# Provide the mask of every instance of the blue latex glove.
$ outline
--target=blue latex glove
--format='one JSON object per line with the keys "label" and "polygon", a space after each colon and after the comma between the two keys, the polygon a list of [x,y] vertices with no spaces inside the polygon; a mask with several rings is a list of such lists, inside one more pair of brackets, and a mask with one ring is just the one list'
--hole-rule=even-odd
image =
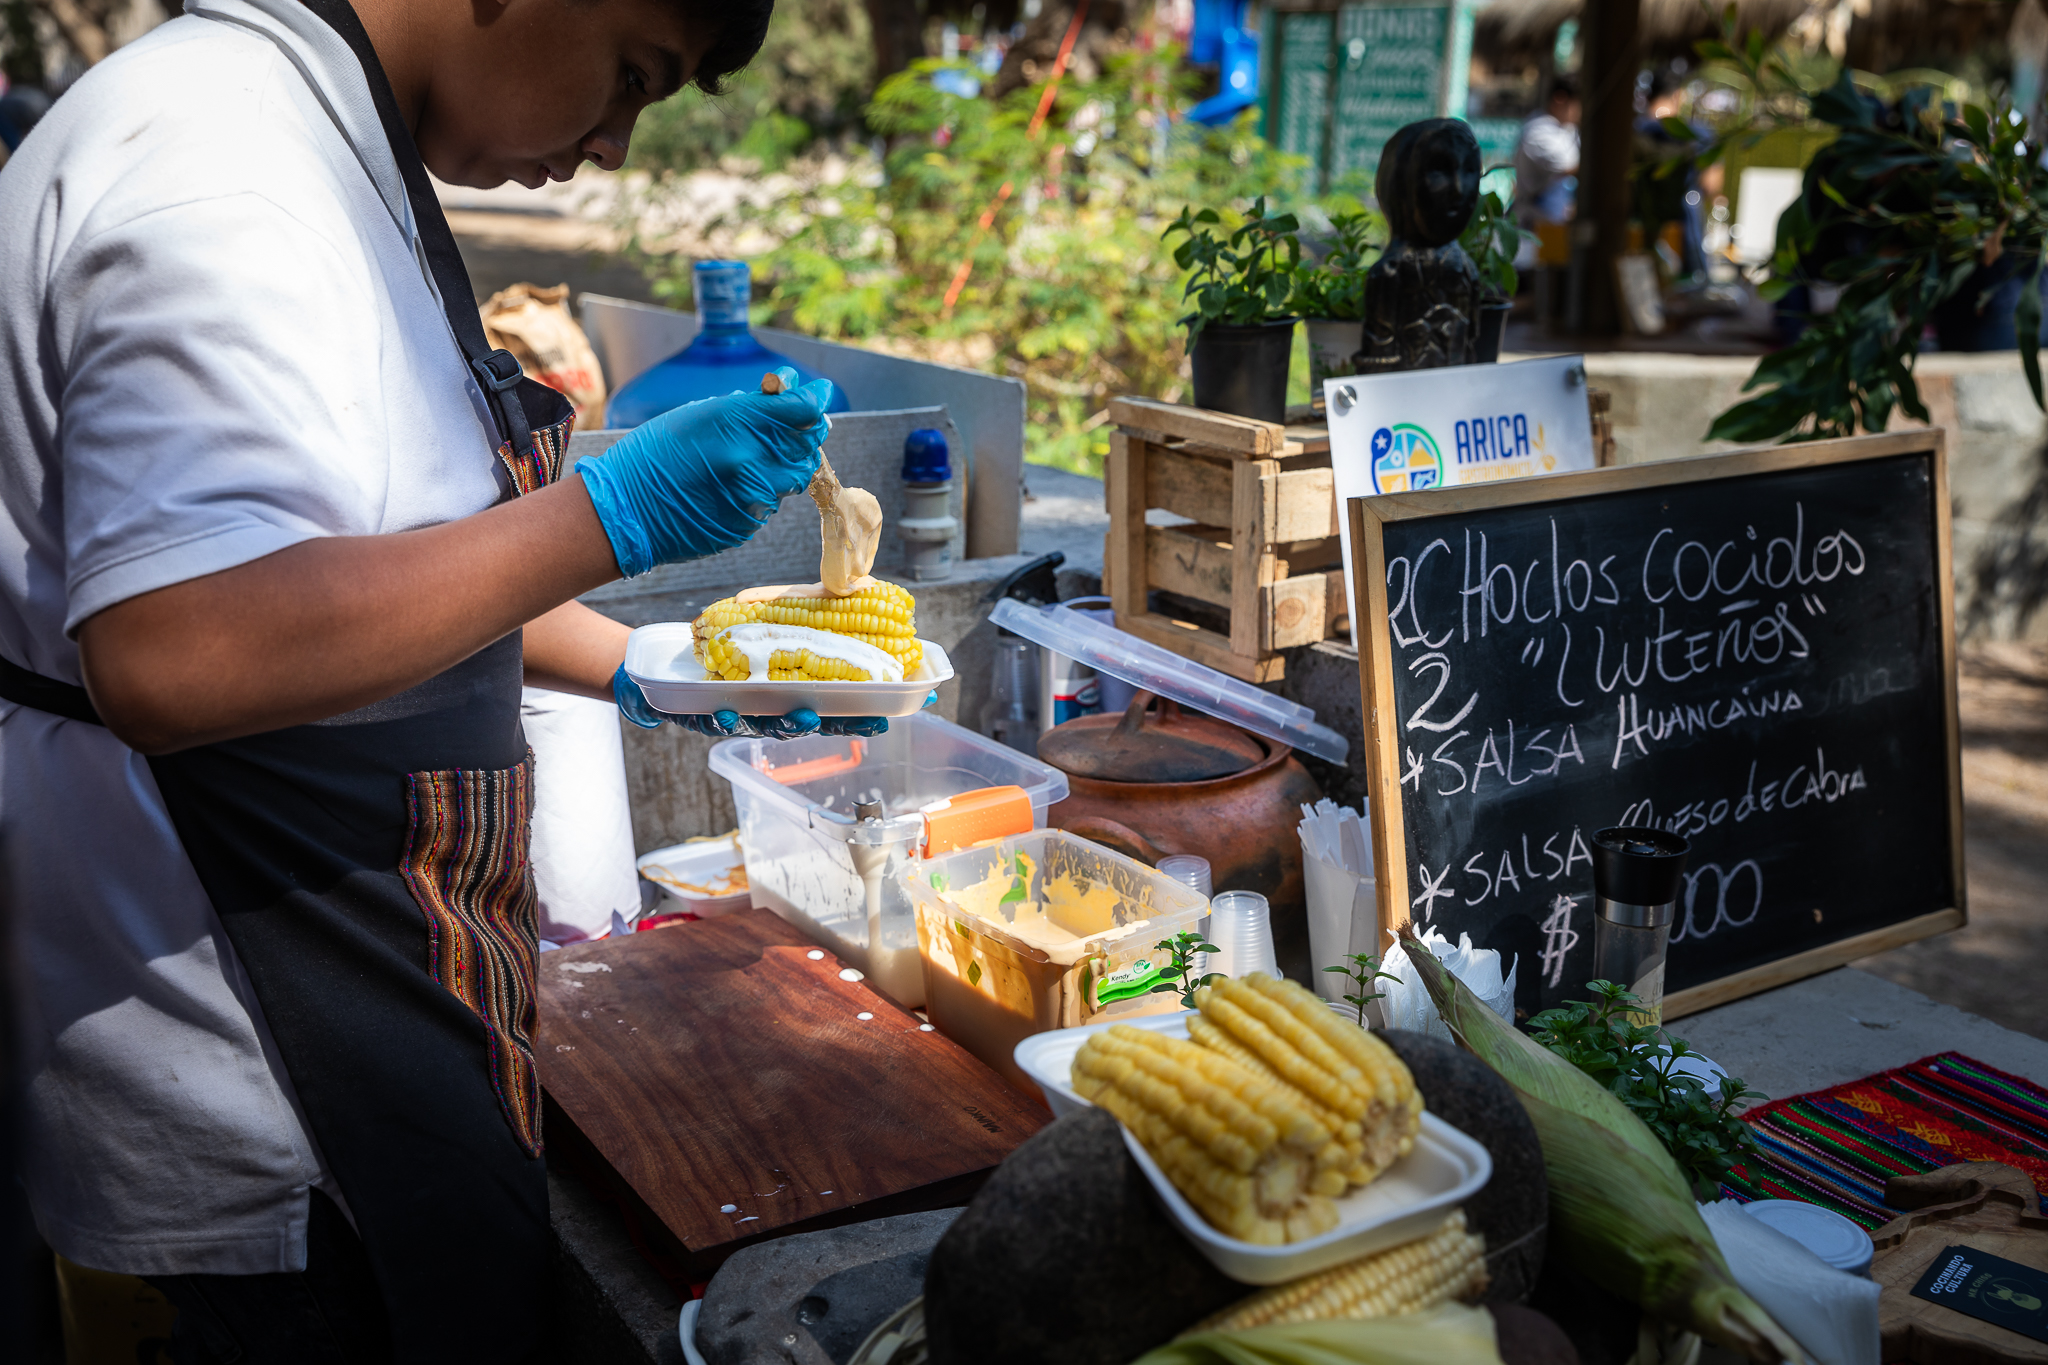
{"label": "blue latex glove", "polygon": [[[744,717],[729,709],[706,715],[674,715],[655,710],[621,664],[613,679],[613,692],[623,717],[642,729],[654,729],[670,721],[687,730],[715,738],[738,737],[793,739],[816,733],[829,735],[870,737],[885,733],[889,727],[886,717],[842,717],[822,718],[809,708],[800,708],[780,716]],[[936,702],[936,691],[928,695],[926,707]]]}
{"label": "blue latex glove", "polygon": [[[819,379],[776,395],[742,392],[683,405],[637,427],[600,456],[582,460],[577,465],[623,574],[632,578],[662,564],[709,556],[743,543],[765,524],[782,498],[805,488],[818,468],[828,427],[823,414],[832,392],[830,381]],[[796,371],[786,366],[775,372],[793,387]]]}

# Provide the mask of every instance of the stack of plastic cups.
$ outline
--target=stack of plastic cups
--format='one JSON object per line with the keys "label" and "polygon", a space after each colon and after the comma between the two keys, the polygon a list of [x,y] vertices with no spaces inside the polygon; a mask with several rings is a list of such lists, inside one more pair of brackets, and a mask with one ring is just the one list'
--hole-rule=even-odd
{"label": "stack of plastic cups", "polygon": [[[1155,868],[1160,874],[1189,887],[1208,900],[1212,895],[1211,865],[1205,858],[1193,855],[1173,855],[1159,860]],[[1206,940],[1210,927],[1210,917],[1205,914],[1194,930]],[[1209,955],[1197,955],[1205,959]]]}
{"label": "stack of plastic cups", "polygon": [[1208,955],[1202,970],[1236,978],[1259,972],[1278,977],[1278,972],[1267,899],[1262,894],[1246,891],[1227,891],[1212,897],[1209,939],[1220,951]]}

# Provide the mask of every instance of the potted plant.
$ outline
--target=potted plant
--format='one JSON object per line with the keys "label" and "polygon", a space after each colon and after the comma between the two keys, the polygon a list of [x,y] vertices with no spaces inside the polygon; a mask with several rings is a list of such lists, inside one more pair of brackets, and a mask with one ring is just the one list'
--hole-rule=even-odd
{"label": "potted plant", "polygon": [[1506,321],[1520,282],[1515,262],[1522,235],[1507,207],[1495,191],[1482,192],[1470,222],[1460,237],[1460,243],[1477,268],[1481,279],[1494,296],[1481,305],[1476,323],[1477,363],[1496,363],[1499,358]]}
{"label": "potted plant", "polygon": [[1295,214],[1268,215],[1262,195],[1235,229],[1226,231],[1216,210],[1184,208],[1162,237],[1184,236],[1174,253],[1176,265],[1191,273],[1183,297],[1193,310],[1180,320],[1189,333],[1193,374],[1193,400],[1196,406],[1269,421],[1283,421],[1295,316],[1287,311],[1300,261],[1299,224]]}
{"label": "potted plant", "polygon": [[1353,373],[1352,356],[1360,347],[1366,273],[1385,247],[1386,225],[1382,214],[1362,211],[1337,215],[1331,219],[1331,237],[1321,259],[1306,261],[1297,273],[1291,309],[1303,318],[1307,332],[1311,393],[1319,398],[1323,379]]}
{"label": "potted plant", "polygon": [[1843,70],[1832,86],[1811,91],[1784,53],[1767,48],[1759,35],[1739,44],[1728,19],[1724,41],[1699,44],[1700,53],[1758,94],[1758,113],[1722,133],[1698,159],[1704,165],[1772,127],[1823,125],[1837,134],[1808,164],[1800,196],[1781,214],[1765,297],[1776,300],[1802,285],[1831,285],[1840,292],[1832,313],[1808,318],[1798,340],[1761,361],[1745,389],[1761,391],[1715,418],[1708,437],[1739,442],[1810,439],[1885,430],[1895,407],[1921,422],[1931,420],[1912,373],[1923,333],[1932,322],[1952,341],[1982,346],[1984,330],[2017,349],[2036,404],[2041,405],[2042,261],[2048,242],[2048,180],[2032,130],[2004,99],[1992,108],[1946,101],[1934,87],[1907,88],[1888,101],[1865,89],[1882,81]]}

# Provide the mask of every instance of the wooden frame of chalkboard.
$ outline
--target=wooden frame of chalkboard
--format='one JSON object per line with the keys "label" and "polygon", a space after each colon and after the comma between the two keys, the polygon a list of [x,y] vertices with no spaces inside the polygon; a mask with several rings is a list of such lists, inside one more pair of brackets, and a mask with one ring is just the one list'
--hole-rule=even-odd
{"label": "wooden frame of chalkboard", "polygon": [[[1381,934],[1417,918],[1521,958],[1520,1013],[1554,1004],[1592,974],[1591,857],[1576,840],[1603,825],[1643,820],[1687,832],[1695,849],[1674,938],[1666,1019],[1753,994],[1965,923],[1965,903],[1950,510],[1943,431],[1933,429],[1735,451],[1663,462],[1351,500],[1347,512],[1363,629],[1358,633]],[[1537,694],[1535,667],[1549,688],[1548,647],[1558,703],[1585,707],[1543,730],[1546,715],[1506,716],[1506,745],[1472,682],[1501,680],[1511,706]],[[1529,826],[1486,828],[1518,801],[1572,832],[1531,847]],[[1763,919],[1765,868],[1795,903]],[[1430,841],[1445,870],[1417,861],[1425,886],[1411,880],[1411,857]],[[1423,560],[1458,579],[1433,584],[1425,623]],[[1487,832],[1504,847],[1455,861]],[[1690,512],[1706,529],[1682,540],[1673,531]],[[1602,534],[1615,553],[1574,555]],[[1511,792],[1536,776],[1555,780],[1529,794]],[[1604,624],[1584,615],[1601,603],[1616,609]],[[1665,687],[1645,709],[1638,687]],[[1708,865],[1717,905],[1703,906]]]}

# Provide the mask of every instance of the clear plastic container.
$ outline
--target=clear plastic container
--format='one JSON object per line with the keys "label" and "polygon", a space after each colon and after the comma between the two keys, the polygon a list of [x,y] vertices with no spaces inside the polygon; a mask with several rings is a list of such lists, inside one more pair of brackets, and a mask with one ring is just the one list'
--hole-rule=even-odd
{"label": "clear plastic container", "polygon": [[[702,399],[758,390],[763,373],[785,366],[796,369],[801,383],[819,377],[761,344],[751,333],[748,316],[751,293],[750,266],[742,261],[700,261],[693,268],[693,287],[700,331],[687,347],[626,382],[611,398],[606,409],[607,428],[632,428],[673,408]],[[849,411],[848,400],[835,383],[827,412]]]}
{"label": "clear plastic container", "polygon": [[934,1027],[972,1052],[1029,1096],[1039,1088],[1016,1064],[1015,1046],[1031,1034],[1095,1022],[1179,1010],[1179,996],[1151,989],[1168,978],[1158,944],[1179,932],[1194,930],[1209,905],[1197,892],[1136,861],[1060,830],[1039,830],[927,860],[900,878],[915,906],[927,1010]]}
{"label": "clear plastic container", "polygon": [[[1047,807],[1068,793],[1065,774],[922,711],[874,738],[815,736],[797,740],[731,739],[713,746],[709,767],[732,784],[753,906],[772,910],[866,973],[877,988],[907,1008],[924,1003],[924,989],[913,911],[899,879],[921,861],[928,808],[970,791],[999,786],[1018,786],[1030,801],[1033,828],[1044,826]],[[880,818],[862,819],[856,804],[879,800]]]}
{"label": "clear plastic container", "polygon": [[1140,639],[1094,618],[1090,613],[1059,606],[1040,609],[1007,598],[996,605],[989,618],[995,625],[1110,676],[1335,764],[1346,763],[1349,745],[1343,736],[1314,720],[1314,711]]}

